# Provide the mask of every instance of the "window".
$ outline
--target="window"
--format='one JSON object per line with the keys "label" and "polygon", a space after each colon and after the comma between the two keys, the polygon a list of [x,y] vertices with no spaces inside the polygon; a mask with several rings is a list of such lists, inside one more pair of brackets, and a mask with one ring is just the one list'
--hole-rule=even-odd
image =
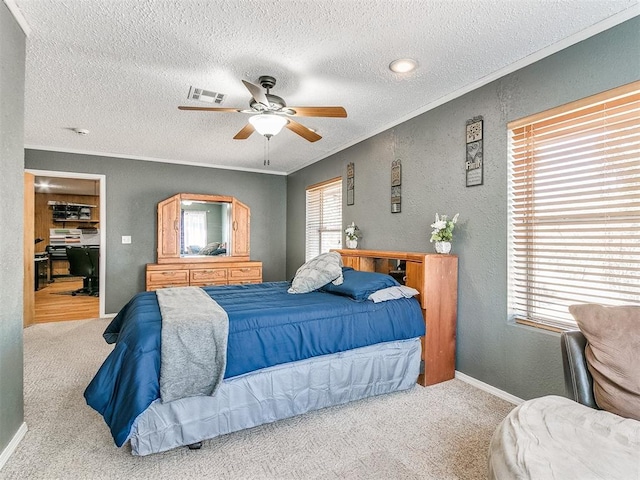
{"label": "window", "polygon": [[322,253],[327,252],[331,249],[338,249],[342,247],[342,181],[340,177],[308,187],[306,191],[306,250],[305,255],[307,261]]}
{"label": "window", "polygon": [[206,235],[207,231],[207,226],[206,211],[183,211],[184,233],[184,248],[188,249],[192,247],[196,247],[203,248],[207,243]]}
{"label": "window", "polygon": [[510,123],[510,168],[509,191],[510,226],[509,276],[510,282],[509,308],[516,321],[554,329],[575,328],[576,324],[568,311],[567,306],[578,303],[597,303],[605,305],[640,304],[640,81],[514,122]]}

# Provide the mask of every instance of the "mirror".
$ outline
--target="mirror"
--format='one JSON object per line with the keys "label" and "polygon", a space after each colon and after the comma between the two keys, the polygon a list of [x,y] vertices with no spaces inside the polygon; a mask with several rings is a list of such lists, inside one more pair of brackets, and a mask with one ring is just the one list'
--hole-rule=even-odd
{"label": "mirror", "polygon": [[157,258],[158,263],[212,263],[230,261],[250,261],[250,207],[230,196],[180,193],[158,203]]}
{"label": "mirror", "polygon": [[196,200],[183,200],[181,201],[180,222],[180,257],[215,256],[228,256],[230,252],[231,212],[231,203],[225,202],[212,202]]}

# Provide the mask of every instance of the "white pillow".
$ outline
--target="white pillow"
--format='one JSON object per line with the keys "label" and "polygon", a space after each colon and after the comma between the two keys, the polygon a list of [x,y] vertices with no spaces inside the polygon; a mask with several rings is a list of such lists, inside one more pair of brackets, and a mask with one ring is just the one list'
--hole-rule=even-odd
{"label": "white pillow", "polygon": [[377,291],[369,295],[368,299],[373,301],[375,303],[396,299],[403,298],[410,298],[414,296],[419,294],[419,291],[413,288],[405,286],[393,286],[391,287],[385,288]]}
{"label": "white pillow", "polygon": [[342,269],[342,260],[340,254],[336,252],[328,252],[320,255],[302,265],[297,271],[288,292],[293,294],[302,293],[307,293],[316,290],[332,281],[335,285],[339,285],[343,282]]}

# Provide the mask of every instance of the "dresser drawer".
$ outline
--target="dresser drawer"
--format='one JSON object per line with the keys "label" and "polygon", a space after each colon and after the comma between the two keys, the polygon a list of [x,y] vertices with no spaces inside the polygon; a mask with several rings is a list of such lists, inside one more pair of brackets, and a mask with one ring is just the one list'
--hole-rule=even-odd
{"label": "dresser drawer", "polygon": [[160,289],[178,287],[185,287],[189,285],[181,284],[147,284],[146,291],[155,291]]}
{"label": "dresser drawer", "polygon": [[255,278],[253,279],[248,279],[240,280],[242,279],[234,280],[229,280],[228,283],[230,285],[236,285],[253,284],[262,283],[262,279]]}
{"label": "dresser drawer", "polygon": [[237,284],[262,283],[262,263],[258,261],[244,261],[240,262],[222,261],[215,262],[187,263],[178,265],[168,264],[148,264],[146,270],[146,291],[152,291],[160,288],[188,286],[201,287],[217,285]]}
{"label": "dresser drawer", "polygon": [[147,271],[146,282],[149,287],[151,285],[156,286],[189,286],[189,270],[159,270],[157,271]]}
{"label": "dresser drawer", "polygon": [[228,281],[231,285],[231,283],[260,283],[262,280],[262,268],[259,266],[249,266],[247,267],[232,267],[228,268]]}
{"label": "dresser drawer", "polygon": [[208,268],[206,269],[194,269],[190,270],[190,285],[222,284],[226,284],[227,280],[227,268]]}

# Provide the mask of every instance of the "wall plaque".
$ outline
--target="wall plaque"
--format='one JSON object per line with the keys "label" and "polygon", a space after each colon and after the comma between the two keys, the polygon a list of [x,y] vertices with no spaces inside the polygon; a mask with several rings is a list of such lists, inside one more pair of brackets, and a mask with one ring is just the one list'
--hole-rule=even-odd
{"label": "wall plaque", "polygon": [[401,159],[397,159],[392,161],[391,168],[391,213],[399,213],[401,210]]}
{"label": "wall plaque", "polygon": [[483,184],[483,116],[478,116],[466,121],[466,157],[465,161],[466,183],[466,187],[481,185]]}
{"label": "wall plaque", "polygon": [[347,205],[354,205],[354,163],[352,162],[347,165]]}

